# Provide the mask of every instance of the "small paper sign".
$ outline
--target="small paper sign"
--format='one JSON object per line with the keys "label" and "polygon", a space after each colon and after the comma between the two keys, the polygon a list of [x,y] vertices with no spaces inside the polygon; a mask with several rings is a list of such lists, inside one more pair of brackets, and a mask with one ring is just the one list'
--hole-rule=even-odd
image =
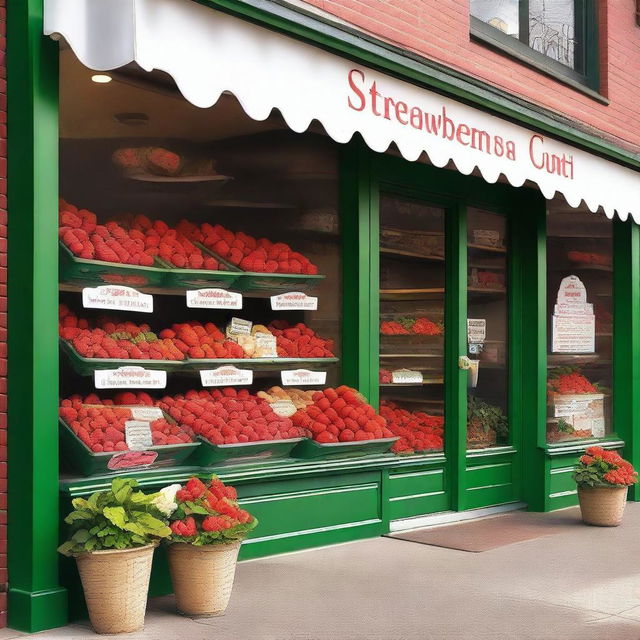
{"label": "small paper sign", "polygon": [[318,385],[322,385],[326,384],[327,373],[320,371],[313,371],[302,369],[297,369],[295,370],[281,371],[281,381],[284,386]]}
{"label": "small paper sign", "polygon": [[560,399],[557,395],[554,406],[554,417],[563,417],[572,416],[575,414],[582,414],[586,412],[589,405],[590,399],[584,400],[572,398],[570,399]]}
{"label": "small paper sign", "polygon": [[593,312],[593,305],[587,302],[587,294],[585,286],[577,276],[571,275],[563,278],[557,294],[557,301],[552,319],[552,353],[595,353],[595,316]]}
{"label": "small paper sign", "polygon": [[153,464],[158,456],[157,451],[130,451],[114,455],[110,459],[107,465],[110,470],[115,470],[132,468],[137,467],[145,467]]}
{"label": "small paper sign", "polygon": [[283,417],[289,417],[296,413],[297,409],[291,400],[281,399],[283,400],[278,400],[270,404],[272,411],[277,415]]}
{"label": "small paper sign", "polygon": [[406,369],[400,369],[398,370],[392,371],[392,384],[422,384],[424,379],[423,374],[419,371],[410,370]]}
{"label": "small paper sign", "polygon": [[256,347],[255,352],[255,357],[260,358],[278,358],[276,337],[273,335],[260,332],[255,333],[255,343]]}
{"label": "small paper sign", "polygon": [[486,319],[467,319],[468,344],[481,344],[485,342],[486,338]]}
{"label": "small paper sign", "polygon": [[211,370],[200,370],[201,384],[206,387],[213,386],[223,386],[250,385],[253,381],[253,371],[241,369],[231,366],[224,366]]}
{"label": "small paper sign", "polygon": [[130,408],[133,420],[140,420],[150,422],[163,418],[163,413],[161,409],[156,407],[139,406],[141,407],[132,407]]}
{"label": "small paper sign", "polygon": [[242,309],[243,301],[241,294],[217,288],[205,288],[203,289],[186,291],[187,308],[231,309]]}
{"label": "small paper sign", "polygon": [[84,308],[110,309],[114,310],[144,312],[149,313],[153,312],[153,296],[148,294],[143,294],[132,288],[126,286],[110,285],[105,285],[95,288],[86,287],[82,290],[82,299]]}
{"label": "small paper sign", "polygon": [[139,389],[163,389],[166,387],[167,375],[166,371],[144,369],[143,367],[133,366],[124,366],[117,369],[105,370],[98,370],[94,371],[94,383],[96,389],[126,388]]}
{"label": "small paper sign", "polygon": [[318,298],[316,297],[309,296],[302,292],[290,292],[272,296],[271,297],[271,306],[272,310],[292,310],[315,311],[318,307]]}
{"label": "small paper sign", "polygon": [[153,445],[151,426],[149,422],[137,420],[129,420],[125,422],[125,441],[130,450],[135,451],[139,451],[144,450]]}
{"label": "small paper sign", "polygon": [[480,245],[484,246],[497,247],[500,245],[500,233],[495,230],[491,230],[475,229],[473,231],[474,243]]}
{"label": "small paper sign", "polygon": [[233,317],[227,327],[226,334],[227,332],[227,337],[234,337],[242,335],[251,335],[252,322],[239,318]]}

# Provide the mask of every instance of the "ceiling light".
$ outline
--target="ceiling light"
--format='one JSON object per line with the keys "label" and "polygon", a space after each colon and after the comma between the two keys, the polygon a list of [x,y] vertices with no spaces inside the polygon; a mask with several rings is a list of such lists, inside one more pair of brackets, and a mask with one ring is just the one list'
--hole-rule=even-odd
{"label": "ceiling light", "polygon": [[104,74],[95,74],[91,76],[91,80],[96,83],[105,84],[111,82],[112,78],[110,75]]}

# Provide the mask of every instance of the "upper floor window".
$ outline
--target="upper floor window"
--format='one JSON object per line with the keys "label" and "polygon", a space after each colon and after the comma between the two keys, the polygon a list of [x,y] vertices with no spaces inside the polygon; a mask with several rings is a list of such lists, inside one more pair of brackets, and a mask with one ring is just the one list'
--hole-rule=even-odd
{"label": "upper floor window", "polygon": [[596,0],[470,0],[471,24],[472,35],[514,55],[552,75],[560,75],[593,88],[598,89],[597,55]]}

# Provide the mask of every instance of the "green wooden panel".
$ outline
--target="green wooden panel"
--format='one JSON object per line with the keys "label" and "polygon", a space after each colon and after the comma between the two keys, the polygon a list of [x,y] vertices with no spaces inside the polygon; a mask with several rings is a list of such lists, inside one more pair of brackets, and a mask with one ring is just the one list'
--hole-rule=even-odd
{"label": "green wooden panel", "polygon": [[582,455],[583,451],[576,453],[572,453],[564,455],[552,456],[550,460],[550,468],[551,470],[571,467],[572,468],[576,465],[580,456]]}
{"label": "green wooden panel", "polygon": [[576,485],[572,477],[574,469],[573,465],[568,467],[561,467],[552,470],[550,474],[550,483],[549,481],[550,496],[551,498],[554,494],[563,493],[570,491],[575,492]]}
{"label": "green wooden panel", "polygon": [[259,538],[328,527],[362,521],[381,520],[380,485],[376,483],[324,489],[288,493],[275,496],[267,495],[241,500],[241,505],[257,517],[260,523],[253,536]]}
{"label": "green wooden panel", "polygon": [[577,491],[572,491],[555,494],[548,497],[546,511],[561,509],[577,505],[578,504]]}
{"label": "green wooden panel", "polygon": [[499,462],[501,463],[485,464],[467,468],[465,482],[467,489],[485,487],[502,484],[509,484],[513,482],[513,466],[511,462]]}
{"label": "green wooden panel", "polygon": [[388,494],[389,499],[413,495],[421,493],[440,492],[445,492],[444,469],[431,469],[429,470],[422,470],[403,473],[389,473]]}
{"label": "green wooden panel", "polygon": [[467,509],[472,509],[501,504],[515,501],[517,498],[514,494],[512,483],[501,485],[468,489],[465,494],[465,503]]}
{"label": "green wooden panel", "polygon": [[389,500],[388,509],[389,520],[394,520],[407,518],[449,510],[449,496],[444,492],[435,492],[430,494],[421,494],[393,499]]}

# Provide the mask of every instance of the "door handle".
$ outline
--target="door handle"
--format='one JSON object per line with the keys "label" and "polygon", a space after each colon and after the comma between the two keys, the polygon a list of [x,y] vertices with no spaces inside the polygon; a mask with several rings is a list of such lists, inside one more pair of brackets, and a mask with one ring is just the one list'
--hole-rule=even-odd
{"label": "door handle", "polygon": [[471,360],[466,356],[459,356],[458,365],[461,370],[467,370],[471,369],[472,365]]}

